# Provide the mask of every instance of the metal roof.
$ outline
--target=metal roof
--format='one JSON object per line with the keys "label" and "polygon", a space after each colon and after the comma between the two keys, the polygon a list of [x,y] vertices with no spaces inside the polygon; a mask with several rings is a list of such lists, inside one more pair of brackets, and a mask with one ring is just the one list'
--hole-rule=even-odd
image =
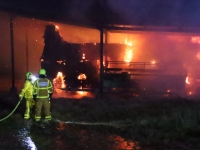
{"label": "metal roof", "polygon": [[199,11],[200,1],[190,0],[191,1],[185,0],[167,0],[142,0],[98,0],[47,0],[30,0],[26,1],[22,0],[0,0],[0,10],[9,12],[26,17],[68,24],[70,24],[92,28],[102,28],[110,30],[145,30],[149,31],[153,30],[183,32],[199,32],[200,24],[200,9]]}

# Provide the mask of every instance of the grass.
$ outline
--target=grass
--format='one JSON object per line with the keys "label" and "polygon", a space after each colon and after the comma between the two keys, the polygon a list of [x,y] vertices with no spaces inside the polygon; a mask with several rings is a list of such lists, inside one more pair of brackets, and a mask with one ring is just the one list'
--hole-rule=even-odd
{"label": "grass", "polygon": [[[161,149],[200,149],[200,101],[197,99],[188,99],[179,97],[167,98],[162,97],[158,98],[125,97],[115,96],[104,96],[98,99],[84,98],[80,100],[74,99],[63,99],[65,98],[54,99],[51,101],[52,117],[63,121],[89,122],[93,123],[97,122],[106,123],[113,126],[113,127],[118,134],[129,140],[136,141],[144,148]],[[16,97],[10,96],[0,96],[1,104],[1,111],[0,116],[1,118],[13,108],[17,102]],[[25,106],[23,101],[11,119],[12,120],[19,119],[19,113],[22,117]]]}
{"label": "grass", "polygon": [[81,100],[67,99],[55,99],[52,103],[52,112],[54,117],[63,120],[79,121],[88,122],[107,122],[112,124],[118,128],[118,132],[128,139],[139,141],[139,144],[145,147],[156,145],[159,147],[159,145],[163,146],[167,148],[174,147],[180,148],[181,147],[196,149],[200,148],[200,101],[193,99],[187,99],[179,97],[173,98],[158,98],[154,99],[130,98],[119,98],[106,97],[99,99],[85,99]]}

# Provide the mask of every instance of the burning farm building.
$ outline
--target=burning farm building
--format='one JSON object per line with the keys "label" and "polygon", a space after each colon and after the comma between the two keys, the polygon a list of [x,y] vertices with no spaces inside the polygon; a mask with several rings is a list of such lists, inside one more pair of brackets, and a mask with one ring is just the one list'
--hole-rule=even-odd
{"label": "burning farm building", "polygon": [[[103,82],[104,88],[109,88],[110,90],[118,88],[122,88],[137,89],[137,91],[160,91],[168,93],[173,92],[181,94],[193,94],[198,93],[200,78],[200,41],[198,35],[187,33],[151,32],[143,32],[122,33],[108,32],[108,40],[105,42],[103,47],[104,51],[103,61],[104,69],[104,80]],[[48,25],[45,30],[44,39],[45,46],[41,58],[41,66],[47,70],[49,76],[55,77],[58,72],[64,72],[66,84],[72,85],[76,85],[80,84],[79,76],[84,74],[86,78],[81,81],[81,85],[84,81],[86,85],[98,86],[99,70],[100,65],[99,58],[100,43],[71,43],[64,41],[54,25]]]}
{"label": "burning farm building", "polygon": [[90,61],[86,59],[83,52],[81,52],[81,44],[73,43],[69,43],[63,40],[59,33],[54,25],[47,25],[44,34],[44,44],[45,44],[41,58],[41,67],[46,69],[48,73],[48,76],[53,79],[57,74],[58,72],[62,72],[65,77],[66,84],[68,85],[77,87],[80,83],[80,81],[78,78],[80,74],[84,74],[87,76],[87,80],[85,81],[85,85],[90,86],[95,86],[98,79],[97,69],[95,65]]}

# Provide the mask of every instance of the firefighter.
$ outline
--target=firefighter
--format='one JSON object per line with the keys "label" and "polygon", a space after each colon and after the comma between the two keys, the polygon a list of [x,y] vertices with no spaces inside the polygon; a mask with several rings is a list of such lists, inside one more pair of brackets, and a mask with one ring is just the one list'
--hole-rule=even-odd
{"label": "firefighter", "polygon": [[50,80],[46,78],[46,70],[44,69],[40,69],[39,72],[39,78],[34,82],[33,89],[33,95],[34,99],[36,102],[36,108],[35,121],[37,122],[41,120],[41,112],[44,107],[44,110],[45,120],[48,121],[52,119],[50,108],[50,102],[53,91],[53,87],[51,82]]}
{"label": "firefighter", "polygon": [[24,96],[26,100],[26,108],[24,116],[24,119],[29,119],[30,117],[31,110],[35,104],[34,100],[33,99],[33,87],[32,80],[31,76],[32,78],[32,74],[31,72],[27,72],[26,75],[26,79],[19,95],[19,97],[21,100]]}

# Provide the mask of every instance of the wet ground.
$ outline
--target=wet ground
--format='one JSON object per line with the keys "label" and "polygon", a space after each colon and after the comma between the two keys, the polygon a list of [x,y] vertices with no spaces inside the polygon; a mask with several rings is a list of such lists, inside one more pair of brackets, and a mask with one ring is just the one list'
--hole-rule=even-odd
{"label": "wet ground", "polygon": [[[36,123],[33,119],[29,120],[24,120],[22,116],[16,111],[11,117],[1,122],[0,123],[0,150],[10,150],[8,149],[17,150],[86,150],[127,150],[140,149],[140,147],[136,141],[132,141],[123,137],[123,134],[119,132],[118,125],[113,123],[107,122],[78,122],[58,120],[55,119],[48,123],[44,122]],[[53,95],[53,98],[66,98],[80,99],[84,97],[92,98],[96,95],[94,93],[86,91],[73,91],[69,92],[65,90],[56,89]]]}
{"label": "wet ground", "polygon": [[91,150],[127,150],[140,149],[137,142],[131,141],[120,136],[118,132],[118,128],[105,123],[94,124],[90,123],[66,122],[55,120],[49,124],[44,122],[37,124],[30,120],[31,121],[19,121],[19,123],[15,122],[16,126],[11,128],[11,126],[0,125],[1,129],[0,134],[1,143],[0,141],[0,150],[7,150],[11,149],[16,150],[67,150],[86,150],[84,149]]}
{"label": "wet ground", "polygon": [[[129,128],[122,129],[122,124],[118,124],[117,122],[94,122],[72,121],[72,117],[67,117],[70,119],[63,120],[59,120],[55,118],[49,123],[45,122],[37,123],[34,122],[33,118],[30,120],[24,120],[21,112],[17,110],[12,116],[4,121],[0,122],[0,150],[10,150],[8,149],[17,150],[138,150],[142,150],[173,149],[175,146],[175,149],[190,149],[187,143],[182,142],[177,140],[172,143],[168,148],[164,147],[170,143],[166,141],[167,144],[163,146],[155,145],[145,148],[139,144],[144,139],[146,144],[150,143],[146,140],[149,133],[152,139],[155,131],[148,130],[144,128],[137,128],[142,131],[135,131],[131,133],[125,130]],[[57,99],[61,98],[65,100],[70,99],[76,99],[80,102],[82,98],[86,97],[90,99],[90,98],[94,98],[96,93],[87,91],[73,91],[69,92],[65,90],[56,89],[53,95],[53,99]],[[141,141],[133,140],[135,135],[133,134],[139,134],[145,134],[140,137],[144,137]],[[77,103],[73,101],[68,104],[74,104],[75,113],[80,111],[75,107]],[[84,108],[88,101],[81,104]],[[4,106],[10,103],[5,101],[4,101]],[[24,110],[21,105],[19,109]],[[196,138],[194,143],[198,141]],[[114,94],[116,98],[117,97],[115,92]],[[133,126],[130,128],[136,128]],[[155,134],[156,137],[156,131]]]}

